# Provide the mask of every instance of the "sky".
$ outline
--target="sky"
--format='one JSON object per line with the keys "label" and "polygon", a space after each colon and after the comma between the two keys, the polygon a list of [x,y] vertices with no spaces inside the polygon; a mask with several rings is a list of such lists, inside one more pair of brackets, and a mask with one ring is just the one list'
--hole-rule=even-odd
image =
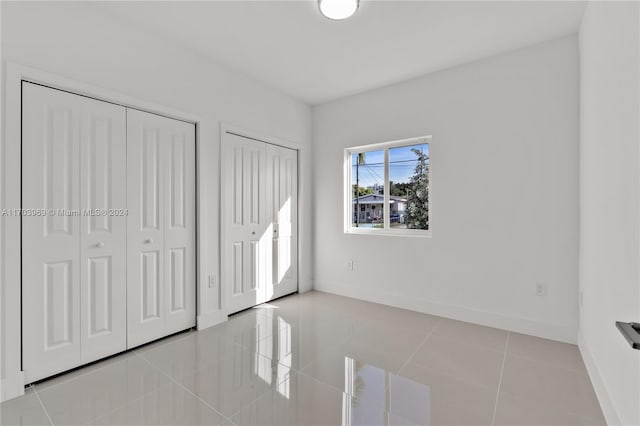
{"label": "sky", "polygon": [[[421,148],[428,156],[429,152],[429,144],[420,144],[417,145],[393,148],[389,148],[390,174],[390,180],[397,183],[402,182],[407,182],[413,174],[416,164],[416,155],[410,150],[413,148]],[[359,171],[359,182],[361,187],[369,187],[375,184],[384,185],[384,150],[366,152],[365,164],[360,166]],[[357,154],[353,154],[351,159],[352,163],[352,180],[355,185],[356,174]]]}

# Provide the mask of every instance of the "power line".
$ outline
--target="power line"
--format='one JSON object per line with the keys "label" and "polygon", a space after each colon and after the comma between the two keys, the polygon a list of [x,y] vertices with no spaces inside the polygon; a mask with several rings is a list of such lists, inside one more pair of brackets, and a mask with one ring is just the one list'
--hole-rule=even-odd
{"label": "power line", "polygon": [[372,169],[367,165],[363,166],[366,167],[370,173],[374,173],[377,177],[380,180],[384,180],[376,171]]}
{"label": "power line", "polygon": [[373,179],[374,183],[377,183],[378,180],[383,180],[378,177],[374,176],[374,175],[370,169],[368,168],[364,169],[369,173],[370,177]]}
{"label": "power line", "polygon": [[[412,162],[417,162],[420,160],[417,159],[413,160],[403,160],[389,161],[389,164],[405,163]],[[379,163],[369,163],[359,164],[360,167],[361,166],[377,166],[386,164],[383,162],[377,162]],[[359,166],[355,163],[351,165],[354,166]]]}

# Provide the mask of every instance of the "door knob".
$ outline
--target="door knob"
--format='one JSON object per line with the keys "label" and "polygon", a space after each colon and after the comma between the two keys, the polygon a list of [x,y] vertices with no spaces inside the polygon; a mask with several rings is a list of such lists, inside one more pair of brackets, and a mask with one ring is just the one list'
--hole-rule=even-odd
{"label": "door knob", "polygon": [[153,239],[151,238],[149,238],[144,241],[145,244],[149,244],[153,243]]}
{"label": "door knob", "polygon": [[95,244],[95,247],[98,248],[104,248],[105,244],[104,242],[97,242],[99,243]]}
{"label": "door knob", "polygon": [[254,230],[253,232],[252,230],[251,235],[255,235],[256,234]]}

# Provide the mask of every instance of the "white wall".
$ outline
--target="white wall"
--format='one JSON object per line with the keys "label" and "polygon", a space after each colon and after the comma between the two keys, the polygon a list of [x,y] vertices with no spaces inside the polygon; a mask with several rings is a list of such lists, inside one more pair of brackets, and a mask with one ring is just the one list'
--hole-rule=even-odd
{"label": "white wall", "polygon": [[640,51],[639,4],[635,2],[591,2],[587,7],[580,31],[581,77],[580,208],[580,288],[583,300],[580,316],[580,346],[608,423],[634,425],[640,424],[640,351],[633,351],[615,327],[615,321],[640,321]]}
{"label": "white wall", "polygon": [[[321,290],[575,343],[578,326],[578,105],[578,45],[574,36],[469,64],[315,107],[313,120],[314,205],[314,288]],[[343,148],[406,138],[432,134],[432,239],[343,234]],[[534,281],[548,284],[548,295],[544,298],[534,296]],[[347,271],[347,260],[354,259],[355,271]]]}
{"label": "white wall", "polygon": [[[209,274],[219,274],[219,173],[220,125],[222,121],[269,136],[293,142],[302,146],[300,194],[300,233],[301,245],[300,268],[300,291],[311,289],[310,155],[311,127],[311,111],[308,106],[264,85],[225,68],[172,42],[140,30],[100,10],[98,4],[78,2],[62,3],[2,2],[2,39],[1,54],[4,68],[7,60],[115,91],[146,101],[166,106],[202,117],[200,132],[198,168],[200,190],[199,209],[202,218],[199,230],[201,256],[198,271],[204,282]],[[202,309],[199,314],[215,313],[219,307],[218,290],[203,286],[200,299]],[[3,273],[5,264],[0,264]]]}

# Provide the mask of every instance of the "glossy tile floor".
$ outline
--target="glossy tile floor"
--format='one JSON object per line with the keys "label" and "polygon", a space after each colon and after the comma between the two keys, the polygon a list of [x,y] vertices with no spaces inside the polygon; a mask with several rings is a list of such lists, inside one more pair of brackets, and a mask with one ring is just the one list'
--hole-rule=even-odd
{"label": "glossy tile floor", "polygon": [[576,346],[317,292],[291,296],[238,314],[222,325],[199,332],[183,333],[33,386],[26,395],[1,405],[2,424],[41,425],[141,425],[450,425],[600,425],[605,423],[581,358]]}

